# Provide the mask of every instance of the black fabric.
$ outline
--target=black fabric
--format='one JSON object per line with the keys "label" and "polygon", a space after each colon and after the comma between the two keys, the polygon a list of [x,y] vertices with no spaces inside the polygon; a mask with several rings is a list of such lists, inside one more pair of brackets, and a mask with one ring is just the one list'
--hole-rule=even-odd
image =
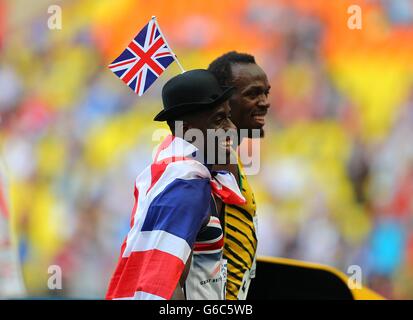
{"label": "black fabric", "polygon": [[201,69],[196,69],[184,73],[171,78],[164,86],[162,90],[163,109],[154,119],[155,121],[180,120],[176,118],[187,113],[199,111],[216,106],[230,98],[235,88],[231,87],[221,87],[213,74],[207,70]]}
{"label": "black fabric", "polygon": [[274,263],[257,261],[256,278],[252,279],[249,290],[247,300],[264,300],[287,299],[305,300],[310,299],[318,300],[322,299],[347,300],[354,300],[353,296],[347,285],[337,276],[333,273],[322,269],[315,269],[302,266],[297,266],[281,263]]}

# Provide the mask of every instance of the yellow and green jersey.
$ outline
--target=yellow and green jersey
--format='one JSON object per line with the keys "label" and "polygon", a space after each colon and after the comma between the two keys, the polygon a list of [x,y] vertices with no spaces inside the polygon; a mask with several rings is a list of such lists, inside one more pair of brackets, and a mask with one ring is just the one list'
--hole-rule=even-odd
{"label": "yellow and green jersey", "polygon": [[249,184],[240,161],[238,159],[239,183],[240,190],[247,202],[243,205],[225,205],[225,224],[224,257],[227,261],[227,284],[226,299],[233,300],[245,300],[251,279],[255,276],[255,260],[257,247],[256,224],[256,205],[253,192]]}

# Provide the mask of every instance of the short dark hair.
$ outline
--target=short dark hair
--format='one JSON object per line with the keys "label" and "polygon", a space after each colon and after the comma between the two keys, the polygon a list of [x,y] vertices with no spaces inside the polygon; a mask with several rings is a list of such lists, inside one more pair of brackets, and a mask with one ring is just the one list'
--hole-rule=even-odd
{"label": "short dark hair", "polygon": [[231,84],[232,76],[231,64],[243,63],[247,63],[245,64],[251,63],[256,64],[255,59],[252,55],[245,53],[239,53],[235,51],[231,51],[224,54],[213,61],[211,63],[208,67],[208,71],[212,72],[215,76],[221,86],[227,86]]}

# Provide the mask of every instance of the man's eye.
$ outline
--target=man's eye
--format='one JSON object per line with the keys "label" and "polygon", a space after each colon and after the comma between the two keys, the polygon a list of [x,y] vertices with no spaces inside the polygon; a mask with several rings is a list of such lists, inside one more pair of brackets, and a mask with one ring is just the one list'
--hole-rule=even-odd
{"label": "man's eye", "polygon": [[262,93],[262,91],[258,89],[253,89],[255,90],[252,90],[248,92],[247,91],[247,96],[251,98],[256,98],[258,96]]}

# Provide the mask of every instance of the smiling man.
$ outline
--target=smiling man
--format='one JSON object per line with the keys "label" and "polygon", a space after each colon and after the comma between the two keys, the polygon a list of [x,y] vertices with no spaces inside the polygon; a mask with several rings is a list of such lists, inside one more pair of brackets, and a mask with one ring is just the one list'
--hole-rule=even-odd
{"label": "smiling man", "polygon": [[[245,202],[234,178],[229,172],[215,172],[211,170],[216,158],[212,157],[212,164],[206,161],[210,152],[224,154],[224,163],[231,151],[230,139],[224,133],[235,128],[230,119],[230,109],[227,101],[233,92],[233,88],[220,86],[214,76],[208,71],[199,69],[188,71],[169,80],[162,89],[162,96],[164,108],[155,118],[156,121],[167,121],[173,135],[168,135],[158,148],[152,164],[137,177],[134,190],[135,202],[131,217],[130,230],[121,248],[121,253],[119,261],[110,283],[106,299],[225,299],[226,277],[226,262],[222,259],[223,249],[223,232],[213,194],[226,204],[241,204]],[[220,143],[211,147],[207,140],[208,132],[219,130],[224,134],[218,136]]]}
{"label": "smiling man", "polygon": [[[233,173],[237,180],[243,196],[246,200],[245,205],[225,205],[225,235],[224,256],[228,264],[228,278],[226,298],[244,300],[247,295],[251,279],[255,277],[255,265],[257,245],[256,231],[257,227],[256,210],[254,195],[248,182],[239,160],[237,164],[232,164],[216,166],[213,168],[228,170]],[[238,129],[238,144],[242,141],[241,130],[247,129],[248,138],[254,138],[254,129],[259,130],[259,138],[264,137],[265,117],[270,106],[268,98],[270,87],[266,74],[256,63],[255,58],[251,55],[233,51],[225,54],[213,61],[208,68],[218,80],[221,86],[232,86],[237,89],[228,101],[231,108],[231,119]]]}

